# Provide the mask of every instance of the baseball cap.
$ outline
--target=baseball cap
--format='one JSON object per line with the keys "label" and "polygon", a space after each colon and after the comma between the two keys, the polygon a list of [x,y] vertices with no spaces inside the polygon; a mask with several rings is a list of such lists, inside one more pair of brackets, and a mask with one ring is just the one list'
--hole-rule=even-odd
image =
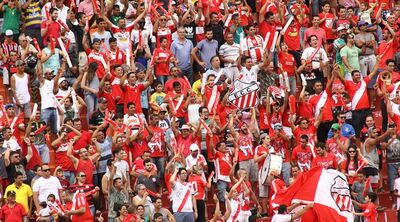
{"label": "baseball cap", "polygon": [[106,103],[107,101],[108,100],[104,97],[100,97],[98,101],[100,103]]}
{"label": "baseball cap", "polygon": [[331,129],[336,131],[339,130],[340,130],[340,125],[338,123],[334,123],[333,125],[332,123]]}
{"label": "baseball cap", "polygon": [[8,108],[13,108],[14,107],[13,104],[6,104],[5,106],[5,110],[10,109]]}
{"label": "baseball cap", "polygon": [[25,64],[25,62],[21,60],[17,60],[15,63],[16,66],[20,66],[24,64]]}
{"label": "baseball cap", "polygon": [[101,42],[102,41],[98,38],[94,38],[92,42],[93,43]]}
{"label": "baseball cap", "polygon": [[7,192],[6,196],[9,197],[14,196],[15,197],[16,196],[16,192],[13,190],[11,190]]}
{"label": "baseball cap", "polygon": [[66,81],[66,78],[65,77],[61,77],[60,79],[59,77],[58,84],[60,84],[64,81]]}
{"label": "baseball cap", "polygon": [[51,69],[49,69],[51,68],[46,68],[44,73],[53,73],[55,71]]}
{"label": "baseball cap", "polygon": [[5,31],[5,36],[12,36],[13,35],[13,31],[9,29]]}
{"label": "baseball cap", "polygon": [[339,26],[337,30],[337,31],[346,30],[348,29],[343,25],[339,25]]}
{"label": "baseball cap", "polygon": [[368,22],[362,20],[358,22],[357,26],[359,27],[364,25],[368,25]]}
{"label": "baseball cap", "polygon": [[183,124],[181,128],[181,130],[190,130],[190,126],[186,124]]}
{"label": "baseball cap", "polygon": [[189,150],[192,151],[198,151],[199,149],[198,145],[194,143],[192,145],[191,143]]}

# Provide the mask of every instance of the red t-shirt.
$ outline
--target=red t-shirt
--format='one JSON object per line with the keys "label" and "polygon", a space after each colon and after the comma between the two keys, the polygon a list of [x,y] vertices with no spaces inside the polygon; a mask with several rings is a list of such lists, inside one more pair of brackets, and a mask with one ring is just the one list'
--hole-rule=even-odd
{"label": "red t-shirt", "polygon": [[252,135],[250,134],[245,135],[241,134],[239,135],[238,144],[238,161],[243,161],[251,159],[253,159],[253,144]]}
{"label": "red t-shirt", "polygon": [[166,49],[162,49],[160,46],[160,48],[156,48],[153,53],[153,55],[155,59],[166,60],[166,62],[161,62],[159,63],[155,62],[155,70],[156,76],[168,76],[169,74],[169,60],[173,55],[171,51]]}
{"label": "red t-shirt", "polygon": [[145,91],[145,88],[143,84],[138,84],[133,86],[129,85],[125,85],[125,86],[123,89],[125,97],[124,100],[124,113],[127,113],[127,105],[129,102],[133,102],[135,105],[135,109],[136,113],[140,114],[142,113],[141,100],[141,94],[144,89]]}
{"label": "red t-shirt", "polygon": [[[42,165],[41,157],[40,156],[37,150],[33,144],[31,144],[32,154],[32,156],[28,163],[27,162],[26,169],[32,170],[34,166],[39,165],[39,166]],[[22,149],[22,153],[25,157],[27,154],[27,146],[25,142],[23,142],[21,147]]]}
{"label": "red t-shirt", "polygon": [[[266,147],[262,145],[260,145],[256,147],[255,152],[258,155],[256,156],[261,156],[265,153],[269,153],[269,148]],[[261,169],[263,167],[264,163],[264,162],[266,158],[262,158],[257,164],[258,164],[258,168]]]}
{"label": "red t-shirt", "polygon": [[[265,130],[269,128],[268,125],[268,116],[266,111],[266,107],[262,105],[260,106],[258,106],[259,115],[258,122],[260,130]],[[222,123],[223,126],[226,123]]]}
{"label": "red t-shirt", "polygon": [[75,197],[74,209],[77,210],[83,207],[87,208],[86,209],[85,213],[81,215],[73,215],[71,221],[74,222],[92,222],[94,218],[93,217],[90,211],[90,208],[88,203],[86,199],[86,197],[84,193],[78,193]]}
{"label": "red t-shirt", "polygon": [[7,204],[1,207],[0,215],[0,219],[3,221],[8,222],[19,222],[23,221],[23,217],[27,216],[27,214],[25,210],[23,205],[18,203],[15,203],[15,204],[11,209]]}
{"label": "red t-shirt", "polygon": [[[165,99],[163,100],[167,101],[171,100],[171,103],[173,103],[173,107],[171,104],[172,107],[170,107],[171,111],[175,112],[175,116],[180,118],[184,118],[185,117],[185,113],[183,109],[185,102],[185,95],[182,93],[179,94],[174,91],[169,91]],[[177,97],[174,99],[172,98]]]}
{"label": "red t-shirt", "polygon": [[[369,102],[367,91],[367,87],[366,87],[370,81],[369,77],[368,76],[364,78],[364,79],[357,83],[354,83],[354,82],[350,80],[346,80],[345,85],[345,87],[351,99],[353,104],[352,106],[354,106],[354,103],[357,102],[357,103],[354,110],[366,109],[370,107]],[[362,83],[363,80],[365,83],[365,87],[363,91],[361,91]],[[356,98],[362,93],[361,97],[360,97],[358,102],[356,101],[355,100],[355,96]]]}
{"label": "red t-shirt", "polygon": [[215,158],[215,166],[217,179],[224,179],[224,181],[229,180],[229,177],[232,166],[232,158],[230,154],[228,153],[223,153],[219,151],[216,151]]}
{"label": "red t-shirt", "polygon": [[312,158],[313,160],[312,150],[311,152],[311,147],[307,146],[306,148],[302,148],[301,145],[299,145],[295,147],[292,152],[291,160],[296,163],[302,172],[307,171],[310,169]]}
{"label": "red t-shirt", "polygon": [[295,25],[290,25],[286,31],[284,35],[284,42],[288,45],[288,49],[297,51],[301,50],[300,38],[300,26],[295,20]]}
{"label": "red t-shirt", "polygon": [[75,171],[76,175],[77,175],[78,172],[82,172],[85,173],[86,177],[85,183],[88,184],[93,184],[93,172],[95,167],[91,159],[89,157],[87,160],[79,159],[78,161],[78,165]]}
{"label": "red t-shirt", "polygon": [[[147,142],[144,141],[146,140],[143,140],[139,142],[135,142],[131,145],[127,146],[129,155],[132,157],[132,161],[136,159],[142,155],[145,151],[150,151],[149,146],[148,148]],[[130,160],[129,163],[131,166]]]}
{"label": "red t-shirt", "polygon": [[[326,142],[327,151],[332,154],[336,157],[336,161],[339,163],[343,161],[343,152],[340,148],[338,144],[334,138],[332,137],[333,138],[329,138]],[[347,138],[342,136],[340,136],[340,139],[339,139],[342,144],[346,144],[345,143],[347,140]]]}
{"label": "red t-shirt", "polygon": [[326,98],[326,102],[322,104],[323,109],[322,112],[322,117],[321,121],[329,121],[333,119],[332,111],[331,110],[332,99],[332,94],[328,90],[324,90],[326,91],[322,91],[320,94],[314,94],[310,99],[310,104],[312,105],[314,112],[318,111],[315,109],[320,108],[319,103],[319,101],[324,93],[325,92],[326,92],[327,96]]}
{"label": "red t-shirt", "polygon": [[330,153],[328,153],[323,157],[322,157],[318,155],[314,158],[313,157],[312,163],[312,167],[320,166],[325,168],[326,169],[336,169],[338,166],[338,164],[336,160],[334,155]]}
{"label": "red t-shirt", "polygon": [[156,47],[159,48],[160,46],[160,38],[162,37],[166,37],[168,42],[168,45],[171,45],[172,41],[172,34],[175,30],[175,28],[170,26],[164,28],[160,27],[158,28],[158,32],[154,33],[153,33],[156,37]]}
{"label": "red t-shirt", "polygon": [[109,93],[104,91],[100,91],[98,95],[98,99],[99,98],[103,97],[107,99],[107,106],[108,110],[114,113],[116,113],[116,109],[115,98],[113,92]]}
{"label": "red t-shirt", "polygon": [[150,140],[150,141],[147,142],[148,146],[150,149],[151,153],[151,157],[164,157],[165,155],[165,148],[163,144],[164,138],[164,134],[163,130],[159,127],[158,126],[154,126],[148,125],[149,129],[152,131],[153,135]]}
{"label": "red t-shirt", "polygon": [[385,65],[387,59],[391,59],[395,57],[394,56],[397,50],[398,45],[398,39],[393,39],[388,42],[386,41],[382,41],[379,43],[378,50],[378,54],[381,58],[379,65],[379,68],[384,69],[385,69],[386,65],[386,63]]}
{"label": "red t-shirt", "polygon": [[173,90],[173,83],[177,81],[178,82],[179,82],[181,86],[181,90],[183,94],[187,94],[186,93],[191,87],[188,83],[184,78],[179,77],[175,79],[170,79],[165,82],[164,88],[164,92],[167,93],[172,92]]}
{"label": "red t-shirt", "polygon": [[196,143],[196,138],[193,138],[192,134],[189,134],[187,138],[183,138],[181,134],[180,134],[176,136],[176,140],[177,144],[182,145],[183,147],[183,154],[185,158],[189,155],[190,155],[190,151],[189,149],[191,144]]}
{"label": "red t-shirt", "polygon": [[[46,35],[42,38],[43,40],[43,44],[47,45],[47,37],[52,36],[53,38],[57,38],[60,37],[61,27],[61,26],[58,22],[54,22],[54,21],[47,25],[47,21],[43,21],[41,25],[41,29],[44,29],[48,26]],[[56,44],[54,45],[58,45],[58,43],[56,39]]]}
{"label": "red t-shirt", "polygon": [[193,184],[192,185],[193,189],[196,194],[195,196],[196,200],[204,200],[205,196],[205,189],[207,185],[207,181],[201,175],[195,174],[192,173],[189,177],[189,182]]}
{"label": "red t-shirt", "polygon": [[371,203],[367,203],[369,204],[362,204],[361,207],[363,211],[366,222],[377,222],[377,213],[375,204]]}
{"label": "red t-shirt", "polygon": [[55,147],[56,148],[55,157],[55,162],[57,166],[61,166],[62,170],[65,171],[73,171],[75,170],[72,162],[68,156],[67,157],[67,152],[69,144],[67,143],[63,144],[61,144]]}
{"label": "red t-shirt", "polygon": [[95,61],[98,66],[96,73],[99,79],[101,79],[104,77],[105,73],[105,68],[103,65],[102,60],[106,65],[108,60],[106,55],[102,52],[96,52],[89,48],[89,49],[85,50],[88,55],[88,62],[90,63]]}
{"label": "red t-shirt", "polygon": [[283,52],[280,52],[278,56],[279,60],[282,65],[282,69],[287,72],[287,75],[290,76],[295,76],[295,72],[296,62],[294,56],[291,54]]}
{"label": "red t-shirt", "polygon": [[311,104],[308,102],[302,101],[298,103],[297,115],[298,114],[300,116],[310,120],[310,119],[314,118]]}
{"label": "red t-shirt", "polygon": [[264,21],[259,24],[259,33],[264,40],[265,42],[266,40],[265,38],[268,32],[270,33],[268,43],[266,47],[266,49],[270,49],[271,47],[275,32],[276,32],[276,25],[274,24],[272,25],[268,23],[265,21]]}
{"label": "red t-shirt", "polygon": [[[78,151],[82,148],[86,148],[87,145],[92,143],[91,136],[91,134],[87,131],[81,130],[81,135],[78,140],[74,143],[73,147],[73,151],[76,152]],[[67,136],[69,140],[73,138],[77,135],[76,133],[72,131],[73,132],[68,133]]]}
{"label": "red t-shirt", "polygon": [[306,129],[302,129],[301,127],[297,127],[293,132],[293,134],[296,140],[297,144],[300,144],[300,139],[301,135],[307,135],[309,137],[309,141],[314,140],[316,135],[317,130],[313,124],[312,124]]}
{"label": "red t-shirt", "polygon": [[[326,15],[326,19],[321,23],[320,24],[320,28],[324,29],[326,33],[326,39],[331,40],[332,40],[336,39],[335,35],[332,32],[332,27],[334,19],[334,15],[331,13],[327,13]],[[322,19],[325,17],[325,13],[322,12],[317,15]]]}

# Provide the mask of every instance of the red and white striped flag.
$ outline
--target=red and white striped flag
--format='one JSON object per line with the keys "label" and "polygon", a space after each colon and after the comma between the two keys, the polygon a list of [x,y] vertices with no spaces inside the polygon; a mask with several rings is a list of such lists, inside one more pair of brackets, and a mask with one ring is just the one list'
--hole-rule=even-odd
{"label": "red and white striped flag", "polygon": [[338,171],[331,169],[327,170],[321,167],[316,167],[298,176],[296,180],[288,189],[280,191],[276,194],[274,199],[271,199],[271,207],[276,208],[281,204],[290,205],[296,202],[301,202],[305,203],[314,202],[313,209],[310,209],[311,213],[304,214],[301,221],[305,222],[312,221],[335,222],[352,222],[354,221],[352,200],[351,200],[349,186],[345,175]]}
{"label": "red and white striped flag", "polygon": [[258,83],[254,82],[247,83],[240,80],[235,80],[233,84],[233,89],[230,93],[228,97],[228,101],[233,105],[237,107],[240,110],[242,110],[257,106],[259,101],[257,93],[259,89]]}

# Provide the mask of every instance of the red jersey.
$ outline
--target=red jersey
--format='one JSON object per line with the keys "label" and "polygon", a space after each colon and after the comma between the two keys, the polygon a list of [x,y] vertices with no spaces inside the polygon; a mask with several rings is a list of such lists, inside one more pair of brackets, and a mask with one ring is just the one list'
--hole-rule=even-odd
{"label": "red jersey", "polygon": [[[269,153],[269,148],[262,145],[258,145],[255,149],[255,154],[256,152],[257,156],[261,156],[265,153]],[[262,158],[258,163],[257,162],[259,170],[263,167],[264,163],[264,162],[266,158]]]}
{"label": "red jersey", "polygon": [[[286,146],[286,141],[282,140],[284,139],[276,135],[276,138],[271,140],[271,146],[273,147],[276,154],[281,156],[283,158],[283,162],[289,162],[289,153]],[[270,137],[274,137],[275,135],[275,131],[271,129],[270,132]],[[282,134],[286,135],[284,131],[282,129],[281,134]]]}
{"label": "red jersey", "polygon": [[334,19],[334,15],[331,13],[324,13],[322,12],[318,14],[319,18],[322,19],[326,17],[326,19],[321,23],[320,24],[320,28],[324,29],[326,33],[326,36],[327,40],[332,40],[336,39],[336,37],[332,32],[332,27]]}
{"label": "red jersey", "polygon": [[191,87],[188,82],[184,78],[178,77],[179,78],[172,79],[168,79],[165,83],[164,87],[164,91],[165,93],[172,92],[173,90],[173,84],[175,81],[179,82],[181,86],[181,90],[183,94],[187,94],[186,93]]}
{"label": "red jersey", "polygon": [[259,33],[266,42],[267,40],[265,38],[268,32],[270,33],[267,46],[266,45],[266,49],[268,49],[268,51],[271,47],[275,32],[276,32],[276,24],[270,24],[265,21],[264,21],[259,24]]}
{"label": "red jersey", "polygon": [[98,98],[99,98],[103,97],[107,99],[108,103],[107,101],[107,109],[111,112],[116,113],[116,106],[115,99],[115,95],[111,92],[100,91],[98,94]]}
{"label": "red jersey", "polygon": [[89,49],[85,50],[88,55],[88,62],[90,63],[95,61],[98,66],[96,73],[98,78],[101,79],[104,77],[105,73],[105,68],[103,64],[104,62],[107,66],[107,60],[108,62],[107,56],[102,52],[96,52],[89,48]]}
{"label": "red jersey", "polygon": [[185,102],[185,95],[182,93],[177,93],[173,90],[174,91],[169,92],[164,100],[167,101],[171,101],[170,104],[171,105],[170,109],[174,112],[176,117],[180,118],[184,118],[185,116],[185,112],[183,109]]}
{"label": "red jersey", "polygon": [[384,40],[379,43],[378,50],[378,54],[381,58],[379,65],[380,70],[381,69],[385,69],[386,65],[386,63],[385,65],[387,59],[391,59],[395,57],[394,56],[397,50],[398,45],[398,39],[391,39],[393,40],[387,41]]}
{"label": "red jersey", "polygon": [[90,158],[86,159],[88,160],[78,159],[78,164],[76,169],[75,170],[76,176],[78,172],[84,172],[86,176],[85,184],[93,184],[93,171],[94,173],[95,166]]}
{"label": "red jersey", "polygon": [[184,137],[180,134],[176,136],[176,140],[177,144],[181,145],[183,150],[183,154],[185,158],[189,155],[190,155],[190,151],[189,149],[191,144],[196,143],[197,139],[195,138],[190,134],[189,134],[187,138],[182,138]]}
{"label": "red jersey", "polygon": [[219,152],[221,151],[216,151],[215,158],[215,164],[216,176],[217,180],[222,180],[228,182],[230,182],[230,177],[229,177],[232,166],[232,158],[229,152],[225,153]]}
{"label": "red jersey", "polygon": [[297,115],[298,114],[300,116],[310,120],[310,119],[314,118],[313,114],[312,105],[308,102],[302,101],[298,103]]}
{"label": "red jersey", "polygon": [[308,146],[305,148],[301,147],[301,145],[299,145],[295,147],[292,152],[291,160],[296,163],[302,172],[308,171],[311,167],[311,163],[313,158],[312,151],[310,146]]}
{"label": "red jersey", "polygon": [[300,26],[295,20],[295,25],[290,25],[286,31],[284,35],[284,42],[288,45],[288,49],[291,50],[297,51],[301,50],[300,38]]}
{"label": "red jersey", "polygon": [[326,90],[325,90],[318,94],[314,94],[310,99],[310,104],[312,105],[314,113],[314,116],[317,117],[319,113],[321,108],[323,108],[322,113],[322,117],[321,121],[330,121],[334,118],[333,117],[331,109],[332,99],[332,95],[330,91]]}
{"label": "red jersey", "polygon": [[[205,103],[207,107],[212,107],[210,111],[209,109],[209,114],[211,115],[215,114],[214,113],[218,108],[220,104],[220,97],[219,99],[220,94],[222,91],[223,87],[222,85],[218,85],[217,88],[217,93],[214,95],[213,94],[213,88],[208,87],[210,86],[205,86],[204,88],[205,92],[203,96],[205,97],[206,103]],[[215,97],[214,102],[213,104],[209,104],[212,97],[212,96],[216,96]]]}
{"label": "red jersey", "polygon": [[67,152],[69,144],[67,143],[63,143],[65,144],[61,144],[57,147],[56,145],[55,158],[55,162],[57,166],[61,166],[62,170],[65,171],[73,171],[75,170],[72,162],[68,156],[67,157]]}
{"label": "red jersey", "polygon": [[350,80],[346,80],[345,85],[345,87],[352,101],[352,110],[368,109],[370,106],[367,91],[367,86],[370,81],[369,77],[368,76],[359,82],[357,84]]}
{"label": "red jersey", "polygon": [[[43,43],[45,46],[47,43],[47,38],[50,37],[56,38],[60,37],[61,27],[61,25],[57,22],[53,21],[48,24],[47,25],[47,20],[45,21],[43,21],[41,25],[41,29],[46,29],[47,26],[47,31],[45,36],[42,37]],[[58,41],[56,40],[56,45],[58,45]]]}
{"label": "red jersey", "polygon": [[94,219],[90,211],[90,208],[88,203],[86,199],[86,197],[84,193],[77,193],[74,199],[73,208],[76,210],[81,209],[79,208],[85,207],[86,209],[85,213],[81,215],[73,215],[71,221],[74,222],[92,222]]}
{"label": "red jersey", "polygon": [[282,69],[286,72],[288,76],[295,76],[295,71],[296,63],[295,59],[293,55],[286,52],[280,52],[278,56],[279,60],[280,61],[282,65]]}
{"label": "red jersey", "polygon": [[129,160],[129,162],[128,162],[131,167],[132,163],[132,162],[142,155],[145,151],[150,151],[149,146],[148,148],[147,141],[146,143],[144,138],[143,140],[136,142],[132,143],[132,144],[127,146],[128,150]]}
{"label": "red jersey", "polygon": [[269,128],[268,125],[268,116],[266,111],[266,107],[263,105],[259,105],[261,106],[258,106],[259,115],[258,122],[260,130],[267,130]]}
{"label": "red jersey", "polygon": [[[336,157],[336,160],[339,164],[343,162],[344,160],[343,152],[340,148],[338,144],[334,138],[332,137],[333,138],[329,138],[326,142],[327,151],[332,154]],[[340,136],[340,139],[339,139],[342,144],[346,144],[345,143],[347,140],[347,138],[342,136]]]}
{"label": "red jersey", "polygon": [[316,134],[317,130],[313,124],[306,129],[302,129],[300,126],[296,128],[293,132],[293,134],[296,140],[297,144],[300,144],[300,139],[301,135],[307,135],[309,139],[309,142],[314,141],[315,141]]}
{"label": "red jersey", "polygon": [[[92,143],[91,134],[87,131],[81,130],[81,135],[78,140],[74,143],[73,148],[73,152],[78,152],[81,148],[86,148],[86,146]],[[67,134],[68,141],[69,140],[70,140],[74,138],[74,137],[78,135],[73,131]],[[74,153],[75,156],[76,153]]]}
{"label": "red jersey", "polygon": [[318,155],[314,158],[313,157],[312,163],[312,167],[320,166],[326,169],[336,169],[338,166],[338,164],[334,155],[330,153],[328,153],[323,157],[322,157]]}
{"label": "red jersey", "polygon": [[0,214],[0,218],[2,221],[9,222],[19,222],[23,221],[23,218],[28,215],[27,214],[25,210],[23,205],[19,203],[14,203],[16,204],[12,207],[9,207],[8,204],[2,206],[1,209]]}
{"label": "red jersey", "polygon": [[[33,170],[33,167],[37,165],[42,165],[41,157],[40,156],[34,144],[31,144],[32,156],[28,163],[27,162],[26,169]],[[27,154],[27,144],[24,142],[21,147],[22,149],[22,153],[25,157]]]}
{"label": "red jersey", "polygon": [[309,9],[306,4],[301,4],[300,7],[296,4],[293,4],[290,8],[290,12],[295,16],[296,20],[296,21],[300,23],[299,18],[297,17],[302,17],[302,23],[299,25],[302,25],[304,27],[308,27],[308,25],[309,21],[307,16],[304,16],[309,14]]}
{"label": "red jersey", "polygon": [[361,207],[363,211],[364,217],[366,219],[365,222],[377,222],[377,213],[375,204],[371,203],[367,203],[369,204],[362,204]]}
{"label": "red jersey", "polygon": [[169,74],[169,61],[170,59],[173,55],[171,51],[167,49],[164,49],[160,47],[161,48],[156,48],[153,53],[154,59],[157,60],[167,60],[164,62],[158,62],[160,63],[155,62],[155,70],[156,76],[168,76]]}
{"label": "red jersey", "polygon": [[164,157],[165,155],[165,148],[163,144],[164,140],[164,134],[163,130],[159,127],[158,126],[154,126],[148,125],[149,129],[152,131],[153,135],[148,143],[147,143],[149,148],[150,148],[151,153],[151,157]]}
{"label": "red jersey", "polygon": [[135,105],[135,110],[137,114],[141,114],[142,113],[141,100],[141,94],[145,89],[144,85],[142,84],[136,84],[133,86],[126,84],[123,89],[125,97],[124,98],[124,113],[127,113],[127,105],[129,102],[133,102]]}
{"label": "red jersey", "polygon": [[160,38],[162,37],[166,37],[168,42],[169,47],[170,46],[172,42],[172,33],[176,30],[172,27],[171,26],[167,27],[164,28],[160,27],[159,27],[157,32],[155,33],[156,32],[152,33],[156,36],[156,47],[159,48],[160,46]]}
{"label": "red jersey", "polygon": [[205,189],[207,185],[207,182],[201,175],[195,174],[192,173],[189,177],[189,181],[192,185],[195,195],[196,200],[204,200],[205,198]]}
{"label": "red jersey", "polygon": [[251,159],[253,159],[253,138],[251,134],[250,133],[246,135],[242,134],[240,134],[238,140],[238,148],[239,146],[238,153],[238,161],[245,161]]}

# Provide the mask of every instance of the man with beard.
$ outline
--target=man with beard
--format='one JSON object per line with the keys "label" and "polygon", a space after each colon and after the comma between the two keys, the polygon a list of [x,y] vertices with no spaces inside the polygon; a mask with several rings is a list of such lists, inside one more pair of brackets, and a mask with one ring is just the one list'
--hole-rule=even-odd
{"label": "man with beard", "polygon": [[154,165],[151,160],[150,158],[143,160],[144,168],[145,166],[145,171],[143,174],[139,175],[137,179],[136,184],[143,184],[147,190],[147,191],[152,198],[161,197],[162,189],[160,177],[153,173],[154,171]]}
{"label": "man with beard", "polygon": [[190,125],[184,124],[182,126],[179,131],[178,126],[179,125],[175,122],[172,122],[172,128],[177,144],[181,144],[182,148],[182,153],[184,157],[186,157],[190,154],[190,150],[189,149],[192,144],[196,142],[196,138],[197,130],[194,130],[191,134],[191,129]]}
{"label": "man with beard", "polygon": [[246,27],[246,31],[247,35],[246,38],[241,40],[241,49],[245,56],[251,57],[254,63],[260,63],[263,59],[263,53],[264,55],[263,48],[263,39],[260,35],[256,35],[256,29],[253,25],[249,25]]}
{"label": "man with beard", "polygon": [[7,149],[5,153],[4,162],[4,163],[6,167],[7,173],[10,183],[13,183],[14,181],[15,176],[16,172],[21,172],[23,177],[23,180],[26,184],[28,181],[27,173],[25,169],[27,164],[30,160],[32,157],[32,149],[30,140],[26,137],[25,142],[27,145],[27,154],[26,156],[22,156],[22,154],[18,151],[12,151],[11,149]]}
{"label": "man with beard", "polygon": [[77,172],[81,172],[85,174],[86,178],[85,183],[92,184],[93,184],[93,172],[95,167],[94,162],[96,162],[100,157],[101,153],[101,149],[100,144],[99,145],[95,139],[96,153],[92,154],[90,154],[87,148],[81,148],[79,151],[79,159],[75,157],[72,153],[72,144],[70,144],[67,151],[67,155],[73,164],[76,173]]}
{"label": "man with beard", "polygon": [[58,9],[53,7],[49,11],[50,17],[49,19],[42,22],[41,27],[41,37],[42,35],[44,45],[48,43],[48,37],[56,38],[60,37],[62,26],[57,22],[59,13]]}
{"label": "man with beard", "polygon": [[[204,39],[198,43],[196,47],[193,48],[191,54],[195,61],[204,69],[210,69],[211,67],[211,58],[217,54],[218,48],[218,43],[217,41],[213,39],[213,33],[212,29],[208,28],[205,31],[205,33],[206,39]],[[199,51],[200,57],[200,59],[197,55],[198,50]]]}
{"label": "man with beard", "polygon": [[[13,104],[9,104],[5,105],[5,110],[6,112],[4,116],[0,119],[0,128],[7,127],[9,127],[10,128],[11,136],[13,135],[18,138],[19,138],[20,134],[20,131],[25,131],[25,126],[23,122],[23,118],[21,118],[15,114],[15,112]],[[10,146],[13,147],[13,145]],[[15,139],[17,138],[12,138]]]}
{"label": "man with beard", "polygon": [[27,217],[27,213],[24,208],[25,207],[21,204],[16,202],[16,192],[12,190],[11,190],[6,193],[7,198],[7,204],[3,206],[2,206],[1,210],[2,212],[0,216],[1,221],[28,221]]}

